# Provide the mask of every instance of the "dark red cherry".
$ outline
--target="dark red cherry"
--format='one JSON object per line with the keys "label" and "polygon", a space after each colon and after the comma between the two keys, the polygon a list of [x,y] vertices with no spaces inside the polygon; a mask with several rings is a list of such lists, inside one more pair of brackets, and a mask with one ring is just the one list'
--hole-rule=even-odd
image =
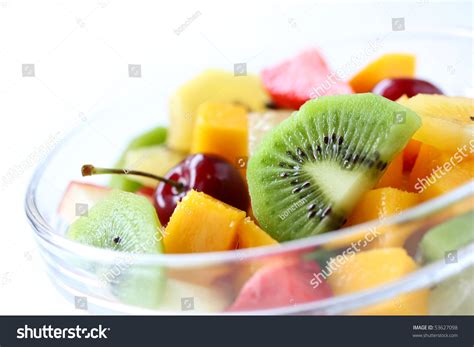
{"label": "dark red cherry", "polygon": [[406,78],[394,78],[392,79],[385,79],[381,81],[374,87],[372,92],[379,95],[383,96],[388,99],[394,101],[400,98],[401,96],[406,95],[407,97],[411,97],[421,93],[422,94],[444,94],[441,90],[429,82],[420,79]]}
{"label": "dark red cherry", "polygon": [[250,202],[247,189],[246,184],[239,171],[233,166],[225,160],[217,156],[205,154],[195,154],[189,156],[168,172],[165,178],[172,181],[181,183],[181,188],[173,186],[165,182],[160,182],[157,187],[155,192],[154,199],[155,206],[160,220],[163,225],[167,224],[177,204],[186,194],[191,189],[205,193],[219,200],[244,211],[248,209]]}

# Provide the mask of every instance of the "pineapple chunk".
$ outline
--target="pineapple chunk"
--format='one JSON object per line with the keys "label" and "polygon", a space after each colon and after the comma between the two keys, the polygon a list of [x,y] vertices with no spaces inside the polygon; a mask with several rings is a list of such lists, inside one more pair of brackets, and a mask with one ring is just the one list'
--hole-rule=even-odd
{"label": "pineapple chunk", "polygon": [[249,145],[249,149],[250,155],[252,155],[263,138],[267,133],[279,124],[284,120],[291,116],[294,111],[286,110],[272,110],[262,113],[253,112],[248,115],[249,120],[249,139],[248,137]]}
{"label": "pineapple chunk", "polygon": [[[172,150],[163,145],[157,145],[128,151],[125,156],[125,162],[124,167],[129,170],[136,170],[145,172],[160,176],[164,176],[167,172],[185,158],[184,154],[180,152]],[[129,179],[140,183],[146,186],[154,188],[159,183],[155,180],[150,178],[140,176],[130,175]]]}
{"label": "pineapple chunk", "polygon": [[248,129],[247,122],[247,110],[242,106],[225,103],[208,102],[203,104],[198,108],[191,150],[191,153],[202,153],[215,154],[224,158],[232,164],[238,166],[239,159],[248,158],[248,152],[247,133]]}
{"label": "pineapple chunk", "polygon": [[474,99],[462,97],[450,97],[442,95],[433,95],[419,94],[407,100],[401,100],[398,102],[414,111],[422,118],[422,126],[413,136],[414,139],[437,148],[442,151],[455,152],[460,148],[470,150],[470,141],[474,141]]}
{"label": "pineapple chunk", "polygon": [[175,94],[171,97],[170,108],[170,125],[168,137],[168,144],[171,148],[185,152],[189,151],[191,147],[194,126],[197,108],[206,101],[227,102],[239,103],[246,106],[253,111],[259,111],[264,110],[267,103],[270,99],[263,87],[263,85],[258,76],[251,75],[243,76],[235,76],[230,72],[219,70],[206,70],[195,78],[179,88]]}
{"label": "pineapple chunk", "polygon": [[241,220],[245,219],[245,212],[228,205],[204,193],[191,190],[178,204],[171,217],[165,231],[164,242],[166,253],[186,253],[205,252],[224,251],[234,249],[237,241],[237,228]]}
{"label": "pineapple chunk", "polygon": [[[180,313],[185,314],[195,313],[196,314],[215,313],[222,312],[231,302],[231,298],[226,291],[221,289],[216,286],[207,285],[207,286],[190,283],[173,279],[167,279],[165,290],[159,309],[164,312],[174,314]],[[192,311],[183,311],[184,298],[192,298]]]}

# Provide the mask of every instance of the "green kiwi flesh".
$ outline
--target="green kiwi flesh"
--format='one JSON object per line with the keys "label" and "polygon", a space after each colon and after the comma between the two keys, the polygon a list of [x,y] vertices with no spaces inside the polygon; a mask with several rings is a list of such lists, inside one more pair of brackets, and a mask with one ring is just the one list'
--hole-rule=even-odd
{"label": "green kiwi flesh", "polygon": [[81,243],[96,247],[132,253],[161,253],[163,248],[160,232],[161,225],[159,221],[155,210],[152,204],[144,197],[133,193],[125,192],[118,190],[114,190],[91,208],[87,215],[82,216],[72,223],[67,233],[68,238]]}
{"label": "green kiwi flesh", "polygon": [[247,176],[253,211],[259,223],[272,237],[281,242],[310,236],[336,229],[341,226],[363,193],[372,188],[377,182],[390,162],[404,147],[421,124],[421,119],[416,113],[390,100],[370,93],[349,95],[327,96],[306,102],[293,116],[287,119],[265,136],[248,163]]}
{"label": "green kiwi flesh", "polygon": [[105,259],[103,264],[95,264],[97,276],[110,290],[117,297],[124,303],[149,308],[156,308],[161,303],[166,281],[166,276],[162,267],[153,265],[145,266],[136,263],[138,254],[163,253],[162,235],[160,231],[161,226],[153,206],[144,196],[118,190],[113,190],[109,195],[91,208],[87,215],[82,216],[72,223],[67,233],[67,237],[80,243],[96,247],[121,251],[110,264]]}

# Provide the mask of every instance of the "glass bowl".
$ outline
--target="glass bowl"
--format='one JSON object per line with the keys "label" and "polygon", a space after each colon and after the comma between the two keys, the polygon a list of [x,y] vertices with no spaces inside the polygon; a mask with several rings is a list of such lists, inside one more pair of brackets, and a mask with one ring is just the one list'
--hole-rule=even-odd
{"label": "glass bowl", "polygon": [[[474,243],[458,251],[456,262],[438,261],[428,264],[420,264],[416,270],[397,280],[372,288],[302,303],[289,297],[287,302],[271,308],[266,307],[235,312],[227,310],[244,284],[255,272],[264,267],[295,261],[315,259],[324,264],[323,258],[351,247],[351,242],[366,236],[368,231],[381,230],[415,235],[448,219],[473,209],[474,181],[445,195],[382,221],[376,221],[274,246],[223,252],[177,255],[132,255],[90,247],[73,242],[63,236],[68,227],[57,214],[59,203],[69,182],[73,180],[99,184],[107,184],[107,177],[81,177],[80,168],[85,163],[93,163],[99,166],[112,166],[128,141],[137,134],[158,124],[166,125],[167,96],[162,96],[158,101],[154,95],[143,102],[143,93],[135,89],[125,98],[118,98],[101,109],[95,117],[82,118],[83,123],[57,145],[55,149],[35,171],[26,194],[26,213],[32,227],[49,276],[59,291],[72,301],[77,296],[87,297],[89,311],[97,313],[159,314],[297,314],[405,314],[403,295],[423,292],[427,298],[431,289],[474,265]],[[417,74],[441,87],[446,94],[472,96],[472,86],[459,76],[472,76],[472,32],[461,30],[437,32],[420,30],[393,34],[365,36],[348,39],[335,39],[317,43],[335,68],[340,67],[341,74],[351,74],[370,60],[386,52],[409,52],[415,54],[418,60]],[[270,48],[259,60],[272,63],[288,54],[280,51],[277,55]],[[409,241],[401,245],[417,260],[416,250]],[[189,71],[190,76],[199,72]],[[390,306],[390,310],[379,309]]]}

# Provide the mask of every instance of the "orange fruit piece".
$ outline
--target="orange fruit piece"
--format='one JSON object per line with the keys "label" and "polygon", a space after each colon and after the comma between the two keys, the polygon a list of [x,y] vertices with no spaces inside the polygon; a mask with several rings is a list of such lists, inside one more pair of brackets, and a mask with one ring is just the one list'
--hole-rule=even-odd
{"label": "orange fruit piece", "polygon": [[207,102],[198,107],[197,115],[191,149],[191,153],[202,153],[219,155],[238,168],[244,168],[248,154],[248,132],[247,109],[243,106],[227,103]]}
{"label": "orange fruit piece", "polygon": [[383,219],[389,216],[397,214],[415,205],[419,202],[419,198],[417,194],[407,192],[393,188],[386,187],[377,189],[371,190],[364,194],[350,215],[348,219],[347,225],[354,225],[377,219]]}
{"label": "orange fruit piece", "polygon": [[[346,261],[340,263],[328,277],[328,282],[332,289],[335,295],[342,295],[357,292],[395,281],[401,278],[405,275],[417,269],[416,264],[403,248],[386,248],[360,252],[346,258]],[[423,289],[413,292],[405,293],[369,307],[353,312],[354,314],[363,315],[422,315],[427,314],[428,308],[428,301],[429,289]]]}
{"label": "orange fruit piece", "polygon": [[237,230],[238,240],[238,248],[249,248],[276,244],[279,243],[272,238],[264,231],[255,224],[251,219],[247,217],[239,223]]}
{"label": "orange fruit piece", "polygon": [[[383,188],[369,191],[365,194],[348,219],[348,224],[353,225],[362,223],[377,219],[382,220],[388,217],[398,214],[407,209],[415,206],[420,202],[420,198],[418,194],[407,192],[392,188]],[[362,242],[365,242],[367,248],[401,247],[412,233],[416,230],[412,228],[404,228],[396,226],[377,227],[372,230],[373,240],[365,236]]]}
{"label": "orange fruit piece", "polygon": [[[404,210],[413,207],[419,203],[420,199],[418,194],[406,192],[395,188],[385,187],[371,190],[364,194],[351,213],[345,226],[350,226],[363,223],[374,220],[382,220],[390,216],[398,214]],[[368,230],[363,230],[355,234],[326,244],[324,248],[335,249],[357,243],[357,247],[363,249],[402,246],[406,240],[414,230],[409,229],[395,228],[395,226],[390,226],[386,227],[381,227]]]}
{"label": "orange fruit piece", "polygon": [[387,168],[385,172],[377,184],[375,188],[391,187],[393,188],[402,189],[404,179],[403,174],[403,166],[404,156],[403,152],[399,153],[392,161]]}
{"label": "orange fruit piece", "polygon": [[[408,179],[408,189],[409,191],[421,193],[437,181],[443,176],[453,175],[459,168],[462,163],[470,160],[467,151],[459,151],[454,153],[444,152],[436,148],[426,144],[422,144],[417,159]],[[454,187],[460,185],[466,181],[462,173],[457,182],[453,181]]]}
{"label": "orange fruit piece", "polygon": [[237,241],[237,229],[239,224],[245,217],[245,212],[237,209],[218,200],[204,193],[191,190],[178,204],[174,211],[166,228],[164,238],[165,253],[186,253],[205,252],[222,251],[234,249]]}
{"label": "orange fruit piece", "polygon": [[432,175],[433,172],[438,166],[443,165],[444,162],[449,161],[450,155],[435,148],[427,144],[420,144],[420,149],[413,167],[409,175],[407,190],[413,192],[421,192],[420,184],[424,184],[422,182]]}
{"label": "orange fruit piece", "polygon": [[435,95],[419,94],[407,100],[398,100],[399,103],[415,111],[422,119],[422,125],[419,129],[413,136],[414,139],[430,145],[442,151],[455,152],[460,148],[468,152],[472,149],[474,142],[474,99],[463,97],[452,97],[441,95]]}
{"label": "orange fruit piece", "polygon": [[416,60],[415,55],[398,53],[396,54],[385,54],[369,64],[352,78],[349,83],[355,93],[363,93],[372,91],[375,85],[382,80],[387,78],[406,77],[414,77],[415,71],[415,64]]}
{"label": "orange fruit piece", "polygon": [[[423,201],[438,197],[452,190],[457,188],[471,180],[474,179],[474,160],[465,159],[464,161],[452,167],[450,171],[446,171],[447,166],[443,166],[444,171],[440,170],[426,179],[427,185],[425,185],[421,197]],[[472,199],[471,201],[471,209],[472,207]]]}

